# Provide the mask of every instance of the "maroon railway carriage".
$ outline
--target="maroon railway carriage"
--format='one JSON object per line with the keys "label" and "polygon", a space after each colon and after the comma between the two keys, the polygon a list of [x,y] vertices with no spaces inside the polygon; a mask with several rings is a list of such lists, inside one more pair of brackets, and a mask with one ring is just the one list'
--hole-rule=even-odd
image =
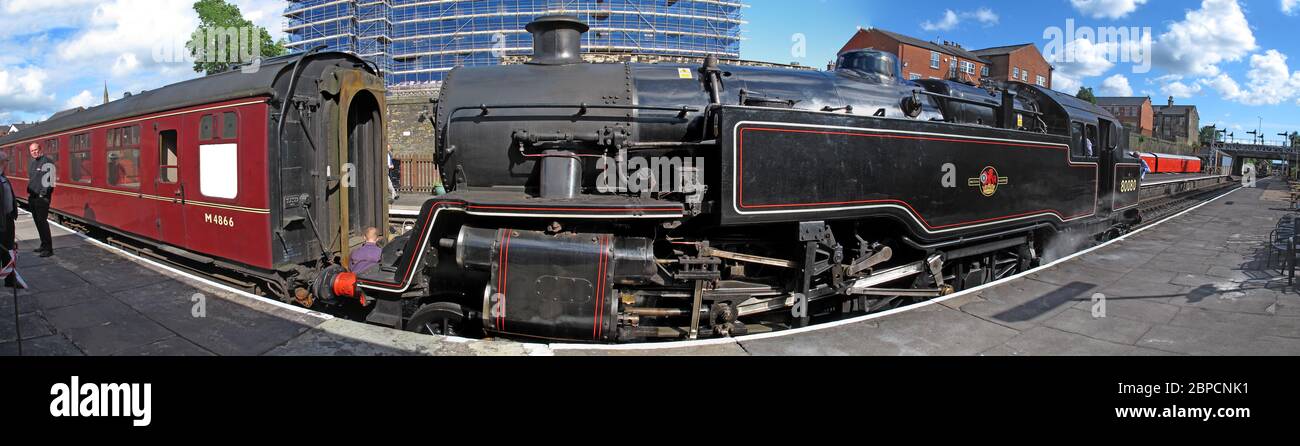
{"label": "maroon railway carriage", "polygon": [[386,224],[384,101],[383,79],[364,61],[342,53],[317,53],[266,60],[256,69],[244,68],[179,83],[76,112],[63,114],[18,133],[0,138],[0,148],[12,157],[5,169],[20,200],[26,201],[28,146],[35,141],[54,160],[56,188],[51,210],[59,219],[121,235],[197,268],[218,270],[280,297],[293,296],[310,301],[320,277],[346,263],[350,248],[360,242],[363,228]]}

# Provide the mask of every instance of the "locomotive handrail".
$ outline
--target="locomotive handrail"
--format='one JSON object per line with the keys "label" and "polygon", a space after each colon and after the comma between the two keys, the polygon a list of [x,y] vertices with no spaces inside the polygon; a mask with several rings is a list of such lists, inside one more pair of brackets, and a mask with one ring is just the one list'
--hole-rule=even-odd
{"label": "locomotive handrail", "polygon": [[529,108],[548,109],[555,109],[574,108],[579,110],[578,115],[585,115],[588,109],[644,110],[655,111],[671,111],[678,112],[678,118],[682,119],[689,113],[700,112],[699,108],[688,106],[671,107],[663,106],[626,105],[610,104],[593,104],[582,103],[578,104],[496,104],[492,105],[482,104],[475,106],[462,106],[453,109],[448,118],[449,122],[458,113],[465,110],[480,110],[480,116],[487,116],[492,109],[525,109]]}

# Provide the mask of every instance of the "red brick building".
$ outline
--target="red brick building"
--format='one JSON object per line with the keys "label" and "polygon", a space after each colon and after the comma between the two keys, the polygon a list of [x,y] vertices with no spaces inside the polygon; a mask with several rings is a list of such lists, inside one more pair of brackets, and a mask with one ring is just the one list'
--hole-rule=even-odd
{"label": "red brick building", "polygon": [[1153,135],[1154,123],[1154,110],[1151,98],[1147,97],[1097,97],[1097,105],[1107,110],[1118,119],[1127,128],[1133,133],[1149,137]]}
{"label": "red brick building", "polygon": [[973,51],[973,53],[990,62],[990,72],[986,77],[1003,81],[1012,80],[1041,86],[1047,88],[1051,88],[1054,68],[1043,56],[1034,44],[1022,44],[990,48]]}
{"label": "red brick building", "polygon": [[981,78],[988,75],[989,61],[963,48],[958,44],[950,42],[934,43],[876,28],[860,29],[839,52],[870,48],[895,54],[901,60],[903,77],[907,79],[952,79],[978,85]]}

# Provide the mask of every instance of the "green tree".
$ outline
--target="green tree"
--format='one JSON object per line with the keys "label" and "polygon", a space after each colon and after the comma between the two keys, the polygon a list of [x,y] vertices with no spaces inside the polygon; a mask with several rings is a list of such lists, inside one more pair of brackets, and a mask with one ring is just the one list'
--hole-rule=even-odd
{"label": "green tree", "polygon": [[[198,0],[192,5],[199,17],[200,23],[187,44],[190,54],[195,58],[194,71],[208,75],[223,72],[253,60],[243,60],[248,54],[240,55],[241,51],[237,49],[241,43],[248,49],[256,52],[253,58],[278,56],[287,53],[284,40],[274,41],[266,29],[255,25],[243,17],[238,7],[224,0]],[[213,44],[232,33],[236,41],[223,41],[227,45]],[[250,37],[253,42],[237,42]]]}
{"label": "green tree", "polygon": [[1095,105],[1098,102],[1093,92],[1092,88],[1088,87],[1081,87],[1076,95],[1077,99],[1085,100]]}
{"label": "green tree", "polygon": [[1217,141],[1217,134],[1218,130],[1216,126],[1204,126],[1200,128],[1199,136],[1199,140],[1207,144],[1212,143]]}

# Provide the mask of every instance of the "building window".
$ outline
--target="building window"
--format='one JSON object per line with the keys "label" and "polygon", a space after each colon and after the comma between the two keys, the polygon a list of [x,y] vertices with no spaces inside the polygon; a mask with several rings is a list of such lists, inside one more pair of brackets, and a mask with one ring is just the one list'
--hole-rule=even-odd
{"label": "building window", "polygon": [[70,142],[69,151],[69,180],[74,182],[85,183],[90,183],[92,179],[91,151],[89,135],[87,132],[82,134],[74,135],[69,138]]}
{"label": "building window", "polygon": [[214,198],[233,199],[237,196],[238,188],[238,165],[237,144],[227,143],[225,144],[209,144],[201,145],[199,149],[199,173],[200,193],[205,196]]}
{"label": "building window", "polygon": [[1046,77],[1040,75],[1036,77],[1037,82],[1037,85],[1041,86],[1046,87]]}
{"label": "building window", "polygon": [[960,63],[961,71],[967,74],[974,75],[976,71],[975,68],[975,64],[971,62],[967,61],[961,61]]}
{"label": "building window", "polygon": [[1012,78],[1013,80],[1021,78],[1020,77],[1020,69],[1016,66],[1013,70]]}
{"label": "building window", "polygon": [[909,73],[909,80],[917,80],[922,78],[923,77],[919,74],[915,73]]}
{"label": "building window", "polygon": [[981,70],[981,75],[984,77],[989,77],[990,75],[990,68],[987,66],[983,66]]}
{"label": "building window", "polygon": [[139,172],[139,156],[140,128],[138,125],[111,129],[107,132],[107,172],[108,185],[129,188],[136,188],[140,187]]}
{"label": "building window", "polygon": [[930,64],[931,68],[936,69],[940,69],[940,57],[941,59],[940,53],[931,51],[931,60]]}

